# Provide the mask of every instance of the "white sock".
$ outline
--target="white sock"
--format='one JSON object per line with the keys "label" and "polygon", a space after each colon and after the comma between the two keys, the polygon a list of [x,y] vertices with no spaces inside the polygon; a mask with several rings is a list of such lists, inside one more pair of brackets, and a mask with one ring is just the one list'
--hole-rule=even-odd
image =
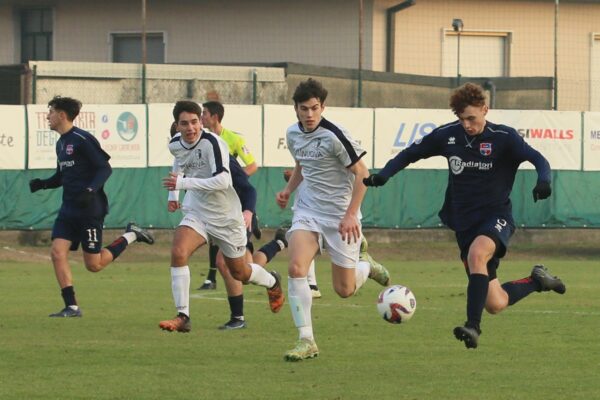
{"label": "white sock", "polygon": [[171,271],[172,289],[173,297],[177,311],[186,315],[189,317],[189,299],[190,277],[189,267],[187,265],[182,267],[171,267]]}
{"label": "white sock", "polygon": [[137,237],[135,233],[136,232],[127,232],[121,235],[124,237],[128,243],[129,244],[130,244],[136,241]]}
{"label": "white sock", "polygon": [[370,271],[370,264],[365,261],[359,261],[355,269],[355,285],[356,285],[354,293],[356,293],[361,286],[365,283],[368,278]]}
{"label": "white sock", "polygon": [[314,285],[316,286],[317,284],[315,272],[315,263],[314,258],[311,262],[308,272],[307,278],[309,286],[310,285]]}
{"label": "white sock", "polygon": [[294,278],[288,277],[288,299],[294,320],[295,325],[299,331],[299,338],[302,339],[304,338],[314,340],[311,312],[312,302],[312,296],[307,279],[308,278]]}
{"label": "white sock", "polygon": [[249,284],[250,283],[268,288],[272,288],[275,285],[276,281],[274,276],[258,264],[250,263],[249,264],[252,270],[249,280]]}

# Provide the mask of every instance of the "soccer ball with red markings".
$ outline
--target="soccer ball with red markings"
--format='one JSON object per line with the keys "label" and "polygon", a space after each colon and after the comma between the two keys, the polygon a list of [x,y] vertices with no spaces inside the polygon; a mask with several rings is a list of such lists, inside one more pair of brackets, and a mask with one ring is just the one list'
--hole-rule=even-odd
{"label": "soccer ball with red markings", "polygon": [[396,285],[385,288],[379,295],[377,303],[377,308],[379,313],[383,319],[390,323],[397,324],[404,322],[406,322],[412,318],[416,308],[416,299],[412,291],[407,287],[400,285]]}

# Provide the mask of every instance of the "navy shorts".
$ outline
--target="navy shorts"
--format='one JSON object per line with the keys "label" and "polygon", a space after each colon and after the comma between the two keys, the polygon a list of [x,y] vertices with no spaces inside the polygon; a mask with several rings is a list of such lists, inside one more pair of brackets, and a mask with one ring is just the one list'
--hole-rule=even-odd
{"label": "navy shorts", "polygon": [[76,217],[59,214],[54,223],[52,234],[52,239],[58,238],[68,240],[72,242],[70,249],[72,251],[76,251],[81,243],[83,252],[95,254],[100,253],[102,246],[103,222],[103,218],[99,217],[90,217],[80,216]]}
{"label": "navy shorts", "polygon": [[501,259],[506,253],[508,247],[509,241],[515,230],[515,226],[512,220],[508,220],[503,217],[494,216],[489,218],[465,231],[455,233],[456,238],[460,251],[460,256],[465,266],[467,274],[469,274],[467,263],[467,259],[470,246],[477,236],[481,235],[486,236],[493,240],[496,245],[496,250],[492,258],[488,261],[487,268],[490,281],[497,278],[496,271],[499,265]]}

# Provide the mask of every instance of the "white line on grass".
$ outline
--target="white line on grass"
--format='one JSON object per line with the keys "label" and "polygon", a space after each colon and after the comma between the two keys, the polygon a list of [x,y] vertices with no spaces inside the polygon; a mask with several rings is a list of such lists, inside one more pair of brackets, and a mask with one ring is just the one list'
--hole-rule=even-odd
{"label": "white line on grass", "polygon": [[[600,316],[600,312],[565,311],[553,310],[525,310],[511,309],[510,313],[537,314],[570,314],[588,316]],[[335,304],[325,303],[319,300],[313,301],[313,306],[324,307],[338,307],[361,308],[370,308],[375,306],[373,305],[343,304]],[[201,294],[191,294],[190,297],[195,299],[217,301],[227,301],[226,297],[209,296]],[[442,308],[418,306],[420,309],[438,311],[445,311],[446,309]],[[244,299],[244,302],[251,303],[265,303],[265,301],[260,300]]]}
{"label": "white line on grass", "polygon": [[46,255],[42,255],[38,254],[15,249],[8,246],[3,246],[3,249],[11,252],[16,253],[23,255],[32,256],[44,259],[45,260],[51,260],[51,257]]}

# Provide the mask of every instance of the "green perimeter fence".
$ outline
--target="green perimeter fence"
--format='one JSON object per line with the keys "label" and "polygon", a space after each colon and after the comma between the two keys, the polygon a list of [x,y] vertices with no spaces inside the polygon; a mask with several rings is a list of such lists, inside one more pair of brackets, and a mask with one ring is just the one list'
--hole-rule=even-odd
{"label": "green perimeter fence", "polygon": [[[600,172],[553,171],[553,193],[549,200],[533,202],[531,192],[537,177],[535,171],[518,171],[512,194],[513,209],[516,222],[519,226],[535,228],[545,227],[600,228]],[[378,189],[369,189],[362,207],[363,227],[380,228],[400,228],[405,229],[442,227],[437,213],[443,201],[448,172],[444,170],[405,170],[389,181],[387,185]],[[133,220],[142,225],[157,228],[171,228],[177,226],[181,217],[180,212],[167,213],[167,191],[161,187],[161,180],[170,170],[169,166],[168,167],[115,169],[105,187],[110,203],[110,212],[105,221],[106,228],[119,228],[125,226],[127,222]],[[30,193],[28,185],[29,180],[37,177],[44,178],[53,174],[55,170],[28,170],[24,171],[0,171],[0,230],[39,230],[51,228],[61,202],[62,189],[48,190]],[[285,183],[282,177],[283,168],[267,167],[260,169],[251,179],[258,192],[257,213],[263,226],[273,227],[291,224],[291,209],[280,210],[275,201],[275,193],[283,188]]]}

